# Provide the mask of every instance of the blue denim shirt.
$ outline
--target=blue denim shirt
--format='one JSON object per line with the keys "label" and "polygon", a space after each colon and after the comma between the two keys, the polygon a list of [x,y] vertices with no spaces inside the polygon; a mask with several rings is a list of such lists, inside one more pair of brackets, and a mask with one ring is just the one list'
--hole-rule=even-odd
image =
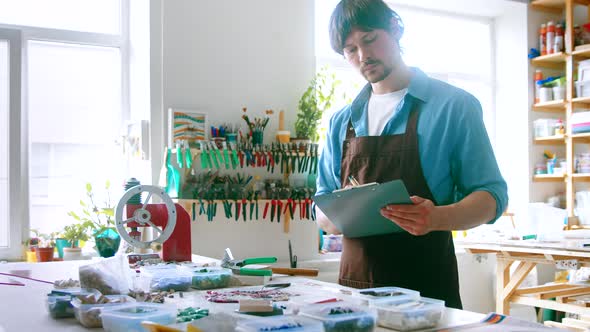
{"label": "blue denim shirt", "polygon": [[[412,68],[413,74],[406,94],[385,127],[381,135],[404,134],[409,113],[413,103],[421,103],[417,129],[420,159],[425,179],[438,205],[446,205],[456,202],[475,191],[487,191],[496,199],[496,216],[490,223],[500,217],[508,203],[507,186],[500,172],[484,125],[481,105],[477,99],[466,91],[429,77],[417,68]],[[348,122],[351,118],[357,136],[368,136],[367,107],[369,99],[361,93],[352,103],[334,114],[330,121],[326,142],[319,160],[317,184],[317,195],[328,193],[340,188],[342,148]],[[369,84],[364,89],[371,89]]]}

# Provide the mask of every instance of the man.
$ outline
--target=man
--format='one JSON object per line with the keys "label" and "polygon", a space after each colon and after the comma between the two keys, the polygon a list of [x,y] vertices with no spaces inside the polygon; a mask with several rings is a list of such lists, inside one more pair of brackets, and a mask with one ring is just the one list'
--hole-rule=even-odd
{"label": "man", "polygon": [[[420,69],[407,67],[401,58],[399,41],[403,33],[403,24],[399,16],[381,0],[341,0],[332,14],[330,25],[331,46],[367,79],[368,83],[352,103],[331,117],[326,144],[319,161],[318,196],[351,185],[348,177],[356,178],[360,184],[402,179],[409,191],[413,205],[388,205],[381,210],[382,215],[401,227],[406,232],[358,238],[344,237],[339,282],[344,285],[359,288],[387,286],[396,286],[419,290],[423,296],[445,300],[448,307],[461,308],[457,267],[451,230],[468,229],[497,219],[508,205],[507,186],[500,173],[482,119],[482,110],[478,100],[465,91],[428,77]],[[318,210],[318,224],[329,233],[339,233],[338,229]]]}

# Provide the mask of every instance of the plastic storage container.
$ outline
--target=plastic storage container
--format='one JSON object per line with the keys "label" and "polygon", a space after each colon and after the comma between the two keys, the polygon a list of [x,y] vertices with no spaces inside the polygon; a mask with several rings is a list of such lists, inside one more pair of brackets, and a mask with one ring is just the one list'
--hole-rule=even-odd
{"label": "plastic storage container", "polygon": [[298,316],[275,316],[270,318],[246,320],[238,322],[236,331],[243,332],[275,331],[291,331],[322,332],[324,331],[324,326],[320,321]]}
{"label": "plastic storage container", "polygon": [[422,297],[419,299],[393,299],[373,302],[370,307],[378,311],[378,324],[381,326],[401,331],[406,331],[433,327],[438,324],[442,317],[445,306],[444,301]]}
{"label": "plastic storage container", "polygon": [[76,318],[80,323],[82,325],[89,328],[98,327],[102,327],[102,319],[100,318],[100,314],[103,308],[118,306],[134,302],[136,302],[135,299],[125,295],[108,295],[104,297],[109,301],[107,303],[93,304],[83,304],[79,298],[74,298],[71,302],[74,310],[74,314]]}
{"label": "plastic storage container", "polygon": [[555,126],[558,120],[554,119],[539,119],[534,121],[534,138],[553,136],[555,133]]}
{"label": "plastic storage container", "polygon": [[168,291],[172,289],[176,291],[187,291],[191,286],[192,278],[192,274],[182,269],[179,269],[175,268],[147,269],[141,269],[142,278],[149,280],[150,289],[153,291]]}
{"label": "plastic storage container", "polygon": [[48,311],[51,317],[56,318],[69,318],[74,317],[74,313],[73,308],[71,304],[71,296],[67,295],[54,295],[48,294],[46,303],[47,305]]}
{"label": "plastic storage container", "polygon": [[186,269],[192,276],[192,287],[200,290],[220,288],[224,288],[229,286],[231,279],[232,273],[230,269],[220,268],[215,268],[203,267],[205,268],[200,268]]}
{"label": "plastic storage container", "polygon": [[367,305],[375,301],[390,299],[416,299],[420,298],[420,293],[417,291],[403,288],[393,287],[382,287],[378,288],[363,289],[353,292],[353,297],[360,299],[360,304]]}
{"label": "plastic storage container", "polygon": [[376,324],[377,315],[374,311],[352,304],[345,302],[337,302],[325,304],[316,304],[301,308],[298,314],[321,321],[326,332],[351,331],[365,332],[374,331]]}
{"label": "plastic storage container", "polygon": [[46,302],[49,313],[51,317],[56,318],[70,318],[74,317],[74,309],[71,303],[73,298],[78,295],[84,295],[82,296],[93,295],[98,297],[102,294],[96,290],[92,289],[76,288],[70,288],[66,289],[52,290],[50,294],[47,294],[47,298]]}
{"label": "plastic storage container", "polygon": [[141,325],[141,321],[149,321],[164,325],[172,324],[176,322],[176,318],[177,308],[161,304],[151,303],[133,303],[124,305],[108,307],[103,308],[101,314],[102,324],[105,331],[116,332],[144,332],[145,330]]}
{"label": "plastic storage container", "polygon": [[[293,313],[297,314],[301,308],[311,305],[316,304],[332,303],[335,302],[342,301],[344,297],[340,294],[324,295],[312,294],[305,295],[295,296],[291,297],[287,303],[287,309],[292,311]],[[348,298],[350,297],[346,296]]]}

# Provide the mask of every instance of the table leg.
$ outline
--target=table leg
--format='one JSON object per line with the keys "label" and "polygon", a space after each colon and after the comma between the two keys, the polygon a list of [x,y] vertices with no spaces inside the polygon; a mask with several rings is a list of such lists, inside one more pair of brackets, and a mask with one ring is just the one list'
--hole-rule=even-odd
{"label": "table leg", "polygon": [[496,292],[496,312],[500,314],[508,315],[510,310],[508,298],[504,298],[504,289],[508,284],[510,280],[510,267],[514,261],[501,258],[499,254],[497,257],[497,269]]}

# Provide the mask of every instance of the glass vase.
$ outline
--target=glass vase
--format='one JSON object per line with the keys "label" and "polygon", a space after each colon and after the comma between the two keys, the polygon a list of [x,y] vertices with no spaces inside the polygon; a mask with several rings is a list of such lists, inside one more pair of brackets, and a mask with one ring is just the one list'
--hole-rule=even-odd
{"label": "glass vase", "polygon": [[96,245],[96,249],[101,257],[110,257],[114,256],[118,249],[120,244],[121,239],[117,231],[111,228],[109,228],[95,234],[94,237]]}

